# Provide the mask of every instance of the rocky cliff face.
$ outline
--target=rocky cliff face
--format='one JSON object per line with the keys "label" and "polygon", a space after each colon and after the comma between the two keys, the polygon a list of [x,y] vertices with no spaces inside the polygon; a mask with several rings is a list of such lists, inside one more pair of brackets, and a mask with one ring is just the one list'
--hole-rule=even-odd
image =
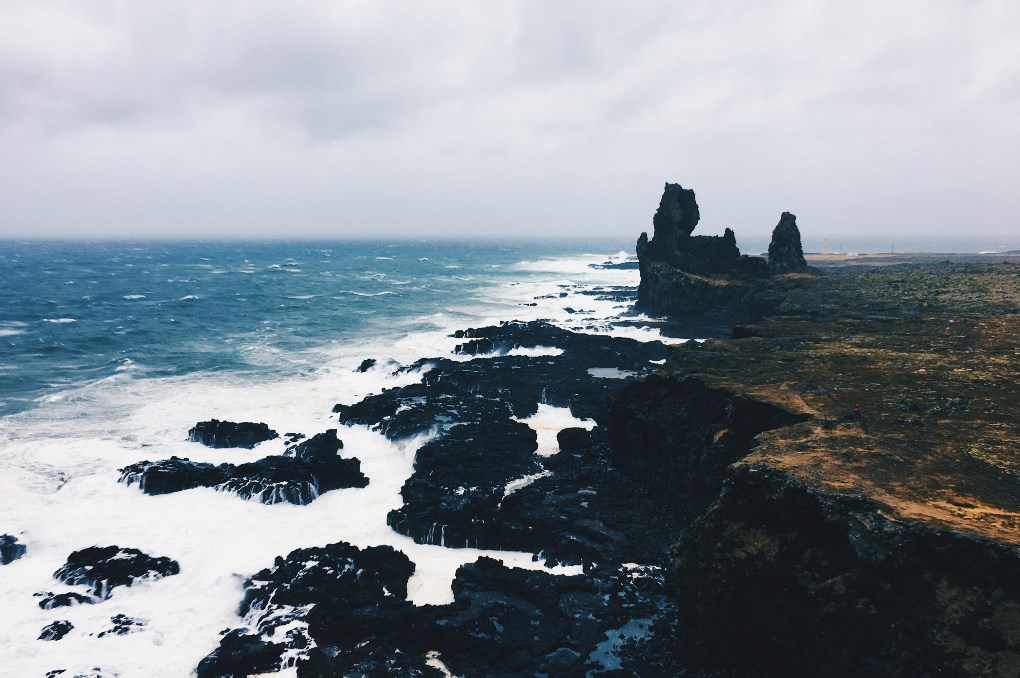
{"label": "rocky cliff face", "polygon": [[877,676],[1020,675],[1020,489],[1017,460],[1020,374],[1012,356],[1020,326],[1020,278],[1017,266],[943,265],[865,268],[771,278],[754,292],[781,313],[735,332],[735,339],[672,348],[660,372],[623,389],[610,404],[608,421],[614,464],[623,475],[639,479],[677,512],[693,517],[675,545],[668,577],[680,614],[674,648],[675,668],[696,676],[872,675]]}

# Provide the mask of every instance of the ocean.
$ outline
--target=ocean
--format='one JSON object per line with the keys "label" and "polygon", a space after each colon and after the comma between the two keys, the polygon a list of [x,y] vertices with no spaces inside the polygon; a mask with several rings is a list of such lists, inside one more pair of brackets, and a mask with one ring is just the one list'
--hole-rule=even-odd
{"label": "ocean", "polygon": [[[0,534],[13,535],[28,548],[25,556],[0,568],[0,670],[9,675],[45,675],[48,671],[125,676],[187,676],[218,643],[221,631],[241,624],[237,611],[246,578],[296,548],[346,541],[359,547],[387,544],[406,553],[417,567],[408,588],[414,604],[450,602],[454,570],[486,553],[516,567],[541,568],[530,553],[494,552],[417,544],[386,527],[386,512],[401,506],[400,487],[410,475],[419,439],[395,443],[363,427],[339,427],[345,456],[358,456],[369,487],[326,492],[309,505],[264,504],[205,488],[151,497],[118,481],[120,468],[139,461],[183,457],[197,461],[241,463],[284,452],[282,438],[249,449],[211,449],[186,439],[195,422],[211,419],[264,422],[277,431],[312,435],[338,426],[331,408],[422,378],[419,373],[389,370],[425,357],[452,356],[455,330],[512,320],[545,319],[562,328],[649,340],[662,338],[655,329],[616,322],[632,305],[608,295],[584,294],[600,287],[637,287],[638,271],[632,268],[592,268],[590,264],[624,261],[633,251],[632,239],[615,241],[85,242],[0,242]],[[179,561],[180,575],[119,588],[107,602],[42,610],[36,593],[72,591],[52,576],[74,549],[117,544]],[[582,424],[564,408],[542,407],[528,422],[539,434],[540,453],[548,453],[559,429]],[[57,619],[70,620],[74,629],[59,642],[37,640],[43,627]],[[143,623],[134,634],[99,636],[119,613]],[[376,369],[356,370],[368,357],[378,361]],[[576,573],[580,568],[561,565],[555,572]]]}

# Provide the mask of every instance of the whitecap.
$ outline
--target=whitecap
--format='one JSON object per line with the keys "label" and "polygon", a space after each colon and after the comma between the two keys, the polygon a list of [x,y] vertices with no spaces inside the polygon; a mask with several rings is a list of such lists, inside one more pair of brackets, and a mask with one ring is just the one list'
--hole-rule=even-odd
{"label": "whitecap", "polygon": [[65,324],[77,322],[77,320],[73,318],[57,318],[53,319],[45,318],[41,320],[44,322],[56,324]]}
{"label": "whitecap", "polygon": [[126,300],[135,300],[146,299],[146,295],[140,294],[132,294],[128,295],[124,295],[122,298]]}

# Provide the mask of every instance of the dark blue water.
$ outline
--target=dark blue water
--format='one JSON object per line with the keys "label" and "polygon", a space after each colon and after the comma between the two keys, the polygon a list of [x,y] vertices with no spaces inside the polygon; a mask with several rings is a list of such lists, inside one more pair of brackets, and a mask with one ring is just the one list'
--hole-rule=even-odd
{"label": "dark blue water", "polygon": [[417,320],[434,312],[454,313],[472,302],[480,287],[521,279],[522,273],[512,267],[515,262],[590,252],[613,252],[630,247],[629,240],[612,241],[474,242],[432,241],[264,242],[0,242],[0,415],[27,409],[45,394],[111,375],[128,367],[146,376],[168,376],[197,372],[286,370],[287,356],[301,349],[401,331],[414,332]]}

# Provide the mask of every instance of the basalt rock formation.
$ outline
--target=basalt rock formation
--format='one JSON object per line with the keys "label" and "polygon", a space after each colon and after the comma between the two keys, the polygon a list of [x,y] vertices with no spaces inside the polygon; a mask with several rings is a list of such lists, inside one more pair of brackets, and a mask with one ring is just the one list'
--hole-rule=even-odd
{"label": "basalt rock formation", "polygon": [[770,274],[802,273],[807,270],[807,264],[803,254],[800,233],[796,223],[796,216],[788,212],[783,212],[780,221],[774,229],[768,251],[768,268]]}
{"label": "basalt rock formation", "polygon": [[[662,343],[575,333],[542,322],[514,323],[456,332],[455,337],[464,341],[455,349],[472,360],[427,359],[405,369],[422,371],[422,382],[386,390],[352,405],[337,405],[334,409],[341,423],[367,425],[398,441],[431,432],[437,435],[416,452],[415,471],[402,488],[403,505],[388,514],[388,525],[419,543],[541,552],[550,562],[601,562],[661,555],[661,536],[672,532],[668,526],[655,535],[641,528],[670,522],[661,516],[660,502],[646,499],[640,484],[623,482],[613,470],[603,426],[590,433],[566,433],[560,452],[547,456],[536,455],[536,432],[520,421],[537,413],[539,403],[568,408],[575,417],[605,424],[607,397],[624,386],[625,379],[600,377],[599,367],[618,377],[650,371],[666,354]],[[515,349],[545,347],[555,354],[546,356],[506,355]]]}
{"label": "basalt rock formation", "polygon": [[659,617],[673,614],[658,568],[641,566],[599,568],[584,575],[558,576],[543,572],[508,568],[487,557],[459,568],[453,583],[454,602],[444,605],[413,606],[407,599],[407,582],[415,567],[405,555],[385,545],[361,549],[342,542],[326,546],[296,550],[250,579],[239,611],[254,633],[238,629],[226,633],[219,647],[197,668],[200,678],[261,673],[282,665],[288,656],[305,655],[296,660],[298,676],[359,675],[444,676],[590,675],[622,669],[618,648],[628,639],[644,633]]}
{"label": "basalt rock formation", "polygon": [[114,588],[131,585],[136,581],[144,579],[155,579],[178,574],[180,570],[178,562],[166,557],[154,557],[132,548],[123,548],[116,546],[94,547],[71,552],[66,563],[53,574],[55,578],[69,585],[85,585],[88,589],[88,593],[99,599],[105,599],[110,597]]}
{"label": "basalt rock formation", "polygon": [[660,315],[682,315],[734,309],[738,307],[753,281],[768,275],[767,266],[763,259],[739,254],[733,230],[727,228],[722,236],[692,236],[700,218],[700,211],[693,190],[667,183],[653,219],[653,236],[650,240],[645,232],[640,235],[636,246],[641,279],[638,295],[637,309]]}
{"label": "basalt rock formation", "polygon": [[261,442],[278,438],[279,434],[268,427],[265,423],[245,422],[238,423],[213,419],[208,421],[198,422],[189,432],[189,440],[201,443],[209,447],[218,448],[242,448],[251,449]]}
{"label": "basalt rock formation", "polygon": [[5,565],[10,563],[22,557],[26,552],[26,547],[18,542],[17,538],[11,535],[0,535],[0,564]]}
{"label": "basalt rock formation", "polygon": [[336,429],[331,429],[302,442],[291,445],[282,456],[277,455],[238,465],[227,463],[217,465],[174,457],[157,461],[141,461],[121,469],[120,481],[129,485],[137,484],[144,493],[152,495],[165,494],[200,487],[211,487],[221,491],[234,493],[246,500],[256,497],[264,504],[288,503],[304,505],[314,501],[321,493],[338,489],[367,486],[369,481],[360,469],[360,459],[337,456],[344,443],[337,438]]}
{"label": "basalt rock formation", "polygon": [[693,190],[667,183],[653,219],[653,237],[649,240],[646,232],[640,235],[636,247],[641,278],[636,309],[657,315],[682,316],[711,313],[738,314],[751,313],[758,315],[768,310],[756,307],[747,300],[768,276],[803,272],[807,269],[795,216],[785,211],[774,231],[767,261],[760,257],[741,255],[733,231],[727,227],[722,236],[692,236],[701,217]]}
{"label": "basalt rock formation", "polygon": [[734,339],[673,347],[659,373],[626,387],[614,399],[608,418],[614,458],[622,474],[642,479],[664,501],[675,504],[693,518],[674,547],[668,578],[681,614],[673,642],[674,672],[698,676],[879,675],[1020,675],[1020,496],[1017,421],[1020,417],[1015,338],[1020,331],[1020,266],[944,264],[869,268],[859,267],[772,278],[754,290],[755,300],[782,313],[734,330]]}

